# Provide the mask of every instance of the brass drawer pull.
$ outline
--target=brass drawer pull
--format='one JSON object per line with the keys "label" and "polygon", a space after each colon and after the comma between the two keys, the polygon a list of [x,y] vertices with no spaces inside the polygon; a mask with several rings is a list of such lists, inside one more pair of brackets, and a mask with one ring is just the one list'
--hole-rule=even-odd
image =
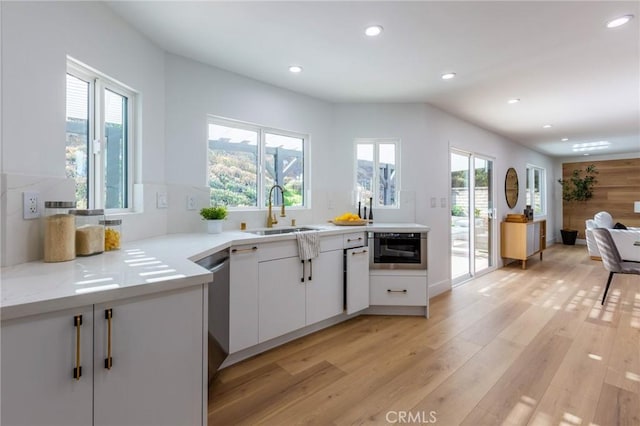
{"label": "brass drawer pull", "polygon": [[387,289],[387,292],[390,293],[402,293],[406,294],[407,293],[407,289],[399,290],[395,290]]}
{"label": "brass drawer pull", "polygon": [[113,364],[112,355],[112,321],[113,313],[111,308],[105,310],[105,318],[107,321],[107,325],[108,329],[107,334],[107,357],[105,360],[105,368],[109,370],[111,369]]}
{"label": "brass drawer pull", "polygon": [[360,237],[356,238],[358,239],[352,239],[348,238],[347,241],[348,243],[354,241],[360,241],[364,238]]}
{"label": "brass drawer pull", "polygon": [[75,367],[73,370],[73,378],[79,381],[82,374],[82,368],[80,364],[80,358],[81,336],[81,332],[80,328],[82,324],[82,315],[75,315],[74,318],[74,325],[76,329],[76,342],[75,363]]}
{"label": "brass drawer pull", "polygon": [[257,246],[253,246],[253,247],[245,249],[232,249],[231,252],[232,253],[251,252],[255,251],[259,248]]}
{"label": "brass drawer pull", "polygon": [[363,250],[359,252],[352,252],[352,255],[363,254],[368,253],[368,250]]}

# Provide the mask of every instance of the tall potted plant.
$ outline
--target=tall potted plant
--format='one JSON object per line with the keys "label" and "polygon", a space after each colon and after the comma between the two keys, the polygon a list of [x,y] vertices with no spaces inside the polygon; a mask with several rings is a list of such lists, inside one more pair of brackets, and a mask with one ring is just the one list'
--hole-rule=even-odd
{"label": "tall potted plant", "polygon": [[[591,164],[585,168],[584,172],[580,169],[576,169],[572,171],[571,176],[567,179],[559,179],[558,181],[562,187],[562,199],[569,204],[580,202],[585,202],[592,198],[594,187],[597,182],[596,176],[598,172],[595,165]],[[577,237],[578,231],[571,228],[571,212],[568,216],[568,227],[561,229],[561,234],[564,245],[574,245]]]}
{"label": "tall potted plant", "polygon": [[200,210],[200,214],[203,219],[207,221],[207,228],[209,233],[220,233],[222,230],[222,222],[227,216],[227,208],[224,206],[214,206],[210,207],[205,207]]}

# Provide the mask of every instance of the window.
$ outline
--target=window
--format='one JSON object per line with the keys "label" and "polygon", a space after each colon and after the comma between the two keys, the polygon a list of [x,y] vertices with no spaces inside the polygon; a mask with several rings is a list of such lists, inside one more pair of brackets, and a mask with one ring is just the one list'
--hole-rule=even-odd
{"label": "window", "polygon": [[373,206],[378,207],[398,207],[399,175],[398,171],[399,157],[399,141],[384,139],[358,139],[356,143],[356,165],[355,188],[357,201],[368,202],[369,198],[373,198]]}
{"label": "window", "polygon": [[[304,135],[211,117],[208,124],[208,181],[210,189],[210,205],[225,205],[238,208],[258,208],[267,206],[270,189],[277,184],[284,188],[284,205],[294,207],[303,207],[307,205],[305,192],[308,184],[305,154],[307,150],[308,137]],[[274,190],[272,194],[272,200],[275,206],[283,202],[280,191]]]}
{"label": "window", "polygon": [[545,169],[531,165],[527,165],[526,182],[526,205],[530,205],[534,210],[534,215],[541,216],[546,215],[546,204]]}
{"label": "window", "polygon": [[101,208],[111,210],[127,210],[131,208],[132,161],[133,112],[135,108],[135,95],[131,90],[69,59],[67,64],[66,89],[66,176],[75,180],[76,188],[76,200],[78,208]]}

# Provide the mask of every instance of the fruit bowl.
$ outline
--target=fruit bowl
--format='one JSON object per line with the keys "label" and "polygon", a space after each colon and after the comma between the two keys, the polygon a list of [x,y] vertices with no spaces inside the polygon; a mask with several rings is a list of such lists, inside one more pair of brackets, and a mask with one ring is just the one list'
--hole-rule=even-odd
{"label": "fruit bowl", "polygon": [[339,226],[359,226],[366,225],[369,221],[364,219],[352,220],[337,220],[335,219],[330,222],[332,223]]}

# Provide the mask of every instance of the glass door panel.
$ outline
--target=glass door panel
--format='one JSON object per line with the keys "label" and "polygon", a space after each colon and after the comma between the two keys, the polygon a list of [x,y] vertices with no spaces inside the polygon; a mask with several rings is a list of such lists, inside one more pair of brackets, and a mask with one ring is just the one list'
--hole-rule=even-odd
{"label": "glass door panel", "polygon": [[493,176],[493,160],[475,157],[474,162],[475,166],[473,203],[474,209],[474,259],[473,272],[478,272],[493,266],[493,249],[492,245],[493,223],[493,190],[492,186]]}
{"label": "glass door panel", "polygon": [[471,232],[470,213],[469,205],[471,205],[470,194],[470,155],[452,151],[450,155],[451,185],[451,242],[451,277],[453,284],[468,279],[471,275],[470,252],[471,254],[470,239]]}

